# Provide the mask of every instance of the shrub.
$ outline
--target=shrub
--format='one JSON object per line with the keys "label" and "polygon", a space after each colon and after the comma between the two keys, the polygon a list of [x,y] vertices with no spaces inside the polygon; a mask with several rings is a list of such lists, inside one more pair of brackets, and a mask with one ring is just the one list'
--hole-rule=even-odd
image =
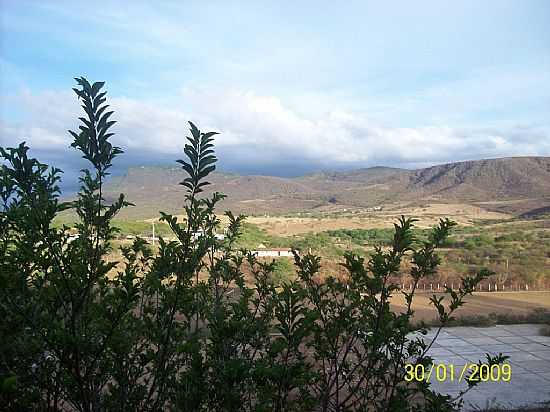
{"label": "shrub", "polygon": [[272,278],[276,286],[281,284],[289,282],[295,273],[295,269],[292,260],[288,258],[282,257],[274,261]]}
{"label": "shrub", "polygon": [[325,233],[307,233],[300,238],[296,238],[292,240],[291,245],[293,248],[305,253],[311,250],[313,253],[321,253],[325,256],[332,257],[343,256],[343,250],[336,246],[331,238]]}
{"label": "shrub", "polygon": [[490,236],[485,234],[480,234],[482,235],[477,235],[469,237],[464,240],[464,247],[468,249],[476,249],[486,247],[493,247],[494,243],[494,238]]}
{"label": "shrub", "polygon": [[256,249],[261,243],[268,247],[282,247],[286,246],[284,239],[274,236],[269,235],[266,231],[253,224],[242,222],[240,235],[236,242],[236,246],[238,247],[250,249]]}
{"label": "shrub", "polygon": [[367,243],[374,245],[387,245],[391,244],[392,237],[393,233],[391,229],[338,229],[336,230],[330,230],[325,233],[332,237],[337,237],[343,240],[349,240],[360,245]]}
{"label": "shrub", "polygon": [[[244,217],[226,212],[229,223],[225,242],[217,242],[214,235],[221,224],[214,211],[223,194],[204,195],[208,175],[215,169],[214,132],[202,133],[192,122],[184,151],[188,159],[178,161],[187,176],[181,183],[186,189],[183,221],[162,212],[161,217],[178,241],[159,240],[159,250],[153,255],[144,239],[137,238],[131,246],[121,248],[122,262],[107,261],[116,230],[111,221],[121,209],[130,205],[122,194],[114,204],[106,204],[101,192],[112,162],[123,151],[109,143],[112,111],[107,111],[102,83],[91,84],[81,77],[75,90],[85,113],[72,144],[90,164],[80,178],[81,187],[75,202],[59,202],[59,172],[28,156],[27,145],[0,150],[5,163],[0,173],[0,287],[0,401],[5,411],[149,411],[172,410],[195,411],[328,411],[360,410],[393,411],[451,411],[459,405],[462,393],[453,398],[432,392],[428,383],[406,382],[405,364],[430,364],[429,343],[411,334],[412,303],[418,282],[436,273],[440,262],[436,251],[455,224],[442,219],[422,243],[416,243],[413,234],[414,219],[401,218],[394,227],[389,249],[376,248],[368,260],[352,253],[345,253],[346,278],[329,277],[319,282],[320,257],[306,253],[293,255],[297,277],[276,287],[271,280],[277,265],[257,261],[254,255],[236,248]],[[465,279],[459,289],[431,298],[442,326],[453,320],[452,314],[488,273],[483,271]],[[390,311],[389,298],[400,290],[390,280],[399,272],[404,258],[409,256],[413,291],[404,293],[408,307],[402,314]],[[81,236],[68,243],[68,227],[51,225],[58,212],[71,209],[79,217],[75,227]],[[487,357],[488,364],[503,362],[505,356]],[[245,282],[245,273],[253,279],[252,287]],[[205,234],[197,239],[192,234],[200,230]]]}

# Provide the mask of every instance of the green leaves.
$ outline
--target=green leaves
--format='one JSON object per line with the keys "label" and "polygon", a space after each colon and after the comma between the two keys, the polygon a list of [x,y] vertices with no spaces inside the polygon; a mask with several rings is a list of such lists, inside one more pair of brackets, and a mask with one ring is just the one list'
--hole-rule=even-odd
{"label": "green leaves", "polygon": [[190,126],[191,136],[186,138],[190,143],[185,145],[184,152],[190,161],[178,160],[176,161],[181,164],[183,169],[188,173],[189,177],[185,178],[180,184],[186,187],[191,197],[198,193],[202,192],[202,188],[211,183],[202,180],[215,170],[215,163],[217,159],[214,154],[213,136],[219,133],[213,132],[203,133],[191,122],[189,122]]}
{"label": "green leaves", "polygon": [[442,245],[445,240],[449,237],[450,230],[458,224],[452,221],[447,218],[439,220],[439,225],[434,228],[433,229],[429,236],[429,242],[433,244],[434,247],[438,247]]}
{"label": "green leaves", "polygon": [[[109,142],[112,112],[107,112],[102,82],[92,84],[80,77],[77,81],[79,87],[74,89],[85,113],[80,119],[79,132],[70,132],[74,139],[72,146],[80,150],[92,165],[92,170],[84,169],[80,178],[81,186],[75,202],[58,203],[60,170],[43,164],[29,155],[29,148],[23,143],[14,148],[0,148],[0,155],[5,161],[0,170],[0,184],[3,205],[0,209],[0,304],[0,333],[3,338],[0,346],[3,356],[0,362],[0,377],[7,371],[14,371],[2,384],[9,389],[9,397],[2,392],[0,402],[6,410],[60,410],[60,402],[80,410],[91,411],[88,400],[99,398],[105,388],[97,382],[112,382],[117,371],[112,359],[117,354],[128,359],[130,355],[122,350],[123,342],[132,342],[137,330],[133,315],[140,293],[138,276],[146,268],[147,254],[144,250],[123,253],[127,263],[118,280],[110,278],[119,263],[106,260],[115,231],[110,224],[112,218],[124,207],[130,205],[122,195],[112,204],[106,205],[102,196],[102,186],[112,161],[122,151]],[[74,227],[57,228],[51,223],[59,212],[73,208],[79,220]],[[70,236],[69,231],[78,231],[77,237]],[[14,377],[24,384],[13,385]]]}
{"label": "green leaves", "polygon": [[398,222],[394,224],[394,230],[393,249],[396,254],[401,254],[405,253],[410,250],[411,247],[414,240],[414,236],[412,231],[413,223],[418,219],[409,218],[405,218],[405,216],[401,216]]}
{"label": "green leaves", "polygon": [[104,105],[106,92],[98,93],[104,85],[104,82],[95,82],[92,86],[84,77],[75,79],[81,88],[73,88],[74,92],[83,103],[82,107],[88,118],[80,117],[79,120],[83,123],[79,127],[80,132],[69,131],[74,140],[71,146],[76,148],[83,153],[83,158],[89,160],[102,176],[106,175],[105,171],[112,165],[112,161],[118,154],[122,153],[122,149],[112,146],[108,139],[114,135],[107,131],[117,122],[108,120],[114,111],[106,112],[108,105]]}
{"label": "green leaves", "polygon": [[2,393],[6,393],[15,392],[15,391],[17,384],[17,377],[16,375],[12,375],[4,378],[0,378],[0,390]]}

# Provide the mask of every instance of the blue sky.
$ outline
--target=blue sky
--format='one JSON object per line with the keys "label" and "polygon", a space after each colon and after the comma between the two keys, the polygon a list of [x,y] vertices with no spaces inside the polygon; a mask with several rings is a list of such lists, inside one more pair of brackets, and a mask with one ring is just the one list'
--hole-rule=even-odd
{"label": "blue sky", "polygon": [[413,168],[451,161],[518,155],[550,155],[550,1],[346,1],[209,1],[101,2],[0,0],[0,146],[12,146],[25,139],[37,155],[69,171],[79,167],[78,154],[67,148],[71,140],[66,130],[75,128],[79,107],[71,89],[75,75],[106,82],[117,125],[114,141],[128,151],[119,164],[119,171],[130,165],[169,163],[181,155],[189,119],[205,130],[221,131],[216,143],[222,169],[244,173],[295,175],[321,169],[336,169],[387,165]]}

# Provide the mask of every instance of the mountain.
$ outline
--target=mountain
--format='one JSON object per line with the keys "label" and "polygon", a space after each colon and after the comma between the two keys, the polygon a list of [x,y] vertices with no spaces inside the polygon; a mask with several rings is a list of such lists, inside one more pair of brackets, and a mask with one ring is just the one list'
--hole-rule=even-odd
{"label": "mountain", "polygon": [[[246,213],[282,213],[335,205],[343,207],[370,207],[395,203],[429,201],[477,203],[487,209],[527,215],[550,204],[550,157],[512,157],[451,163],[413,170],[384,167],[373,167],[344,172],[323,172],[292,178],[285,178],[269,176],[245,176],[215,172],[209,178],[208,192],[219,191],[229,196],[222,203],[221,208]],[[182,210],[185,188],[178,184],[185,176],[183,170],[177,167],[137,167],[129,169],[126,175],[112,178],[105,189],[106,197],[114,199],[120,192],[125,193],[130,201],[138,206],[126,213],[145,217],[156,216],[159,210],[172,213]]]}
{"label": "mountain", "polygon": [[416,171],[411,177],[409,188],[417,188],[447,196],[479,198],[485,198],[489,195],[499,198],[515,198],[530,197],[535,195],[550,192],[550,157],[515,157],[454,163],[436,166]]}

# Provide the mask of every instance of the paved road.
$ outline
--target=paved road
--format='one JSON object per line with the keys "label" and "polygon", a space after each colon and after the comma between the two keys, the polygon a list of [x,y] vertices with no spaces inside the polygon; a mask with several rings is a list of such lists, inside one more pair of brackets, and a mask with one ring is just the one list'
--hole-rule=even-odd
{"label": "paved road", "polygon": [[[480,359],[485,359],[485,353],[497,354],[502,353],[511,357],[507,362],[511,365],[511,382],[485,382],[468,392],[465,396],[465,410],[477,410],[476,408],[491,406],[510,407],[537,406],[543,402],[550,401],[550,337],[539,336],[539,325],[500,325],[488,328],[460,327],[444,328],[429,353],[434,359],[434,363],[454,364],[456,370],[469,363],[475,363]],[[448,380],[444,382],[438,382],[431,377],[432,387],[441,392],[454,395],[467,386],[463,383],[459,384]],[[432,329],[427,336],[427,339],[436,332]]]}

